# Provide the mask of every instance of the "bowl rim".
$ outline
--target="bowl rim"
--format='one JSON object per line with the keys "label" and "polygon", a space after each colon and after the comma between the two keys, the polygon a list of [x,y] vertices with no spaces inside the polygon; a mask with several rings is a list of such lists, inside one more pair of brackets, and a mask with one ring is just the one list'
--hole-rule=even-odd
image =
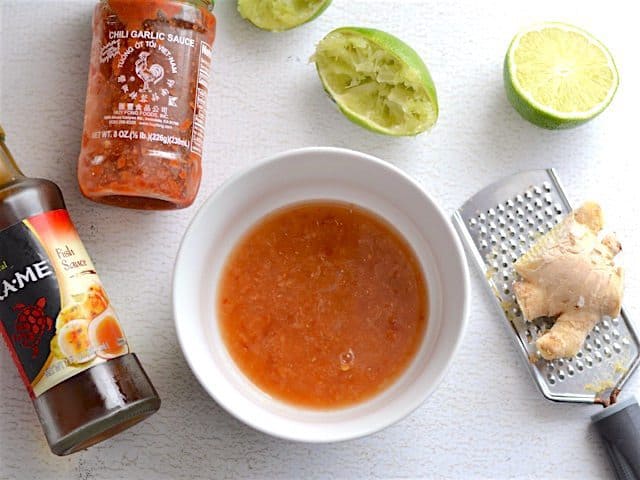
{"label": "bowl rim", "polygon": [[[387,428],[408,416],[423,404],[439,386],[454,360],[464,338],[468,326],[470,287],[469,271],[464,250],[461,243],[449,218],[419,183],[398,167],[377,157],[347,148],[318,146],[291,149],[270,155],[259,161],[243,168],[230,176],[217,187],[201,205],[184,230],[174,262],[171,285],[171,296],[174,325],[180,348],[189,368],[202,387],[214,401],[228,413],[243,423],[258,431],[280,439],[308,443],[328,443],[345,441],[364,437]],[[349,431],[332,437],[312,438],[310,436],[267,426],[251,415],[243,415],[222,399],[201,372],[201,366],[195,364],[187,346],[179,325],[179,312],[177,306],[177,290],[179,267],[185,251],[185,246],[196,223],[200,222],[228,188],[252,172],[270,164],[292,157],[306,156],[315,154],[332,154],[352,156],[374,163],[393,174],[397,175],[417,189],[426,202],[430,204],[434,214],[438,216],[452,241],[449,262],[460,269],[462,280],[458,294],[458,301],[462,303],[460,311],[460,324],[446,362],[434,378],[429,388],[416,395],[409,407],[397,412],[393,415],[387,415],[384,420],[357,431]]]}

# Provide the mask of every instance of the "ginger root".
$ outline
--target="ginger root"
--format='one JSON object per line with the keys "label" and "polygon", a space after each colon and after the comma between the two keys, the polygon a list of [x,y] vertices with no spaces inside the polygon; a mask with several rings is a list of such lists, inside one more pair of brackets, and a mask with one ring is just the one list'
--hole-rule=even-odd
{"label": "ginger root", "polygon": [[588,202],[567,216],[562,222],[536,241],[529,251],[516,261],[515,269],[522,279],[514,283],[515,296],[527,322],[543,316],[557,317],[553,327],[535,342],[543,358],[548,360],[574,356],[581,347],[587,335],[603,316],[616,317],[620,314],[623,286],[623,269],[614,264],[614,258],[621,249],[620,244],[612,233],[600,240],[597,235],[602,230],[603,222],[602,210],[597,203]]}

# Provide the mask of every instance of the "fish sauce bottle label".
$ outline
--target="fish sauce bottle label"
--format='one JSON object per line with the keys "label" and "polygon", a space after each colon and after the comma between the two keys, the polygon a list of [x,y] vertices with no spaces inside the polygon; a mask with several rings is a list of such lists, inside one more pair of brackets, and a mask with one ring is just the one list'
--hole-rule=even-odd
{"label": "fish sauce bottle label", "polygon": [[116,316],[88,254],[81,242],[66,210],[59,209],[33,216],[0,231],[0,324],[2,333],[30,395],[35,398],[54,386],[93,366],[129,352],[127,342]]}

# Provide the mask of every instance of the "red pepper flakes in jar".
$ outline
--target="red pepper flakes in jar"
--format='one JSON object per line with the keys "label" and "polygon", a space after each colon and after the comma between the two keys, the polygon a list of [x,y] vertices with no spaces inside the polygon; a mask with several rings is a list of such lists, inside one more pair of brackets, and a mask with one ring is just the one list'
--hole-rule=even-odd
{"label": "red pepper flakes in jar", "polygon": [[101,0],[95,8],[93,22],[93,39],[85,110],[84,129],[78,165],[78,179],[82,193],[91,200],[123,207],[145,209],[168,209],[183,208],[192,204],[199,188],[211,51],[215,36],[216,20],[212,12],[214,0]]}

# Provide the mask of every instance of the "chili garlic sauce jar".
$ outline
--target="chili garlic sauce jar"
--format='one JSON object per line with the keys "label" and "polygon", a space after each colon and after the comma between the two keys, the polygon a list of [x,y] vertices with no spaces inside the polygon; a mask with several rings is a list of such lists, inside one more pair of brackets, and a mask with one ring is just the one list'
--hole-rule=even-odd
{"label": "chili garlic sauce jar", "polygon": [[129,208],[150,209],[175,209],[189,206],[197,194],[201,177],[201,160],[205,127],[206,106],[212,50],[216,27],[212,0],[101,0],[94,10],[93,35],[82,143],[78,166],[78,178],[82,194],[95,201]]}

